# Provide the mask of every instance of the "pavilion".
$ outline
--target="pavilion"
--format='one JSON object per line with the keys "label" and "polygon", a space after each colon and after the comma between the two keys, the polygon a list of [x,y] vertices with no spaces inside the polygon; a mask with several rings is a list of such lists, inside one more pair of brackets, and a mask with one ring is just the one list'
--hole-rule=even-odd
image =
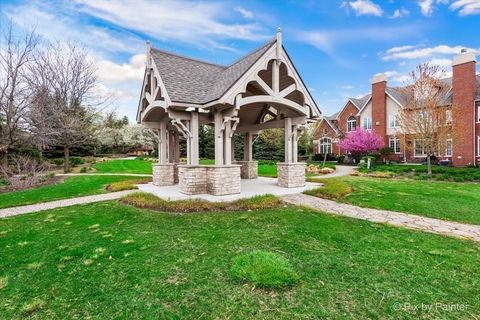
{"label": "pavilion", "polygon": [[[159,186],[178,184],[181,192],[188,195],[200,194],[223,195],[241,193],[241,179],[250,179],[257,178],[258,163],[252,159],[252,146],[254,138],[262,130],[274,128],[285,128],[285,161],[278,164],[278,186],[283,187],[300,187],[305,185],[305,163],[298,162],[297,153],[297,141],[306,124],[320,117],[321,113],[283,46],[281,31],[279,28],[275,38],[229,66],[224,66],[206,62],[154,49],[147,41],[147,62],[137,114],[137,121],[149,128],[155,129],[158,134],[159,163],[153,166],[153,184]],[[199,140],[198,131],[200,125],[210,125],[214,127],[215,137],[215,165],[199,165]],[[244,137],[244,156],[242,161],[235,161],[233,149],[233,133],[241,133]],[[179,144],[180,134],[187,140],[187,164],[179,164],[180,150]]]}

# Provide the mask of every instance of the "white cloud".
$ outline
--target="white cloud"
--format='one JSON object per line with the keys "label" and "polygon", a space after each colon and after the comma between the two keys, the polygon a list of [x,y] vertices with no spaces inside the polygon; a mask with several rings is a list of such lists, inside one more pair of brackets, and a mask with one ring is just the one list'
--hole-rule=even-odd
{"label": "white cloud", "polygon": [[460,9],[459,11],[459,15],[463,16],[480,14],[480,1],[478,0],[456,0],[451,4],[450,9],[450,10],[454,11]]}
{"label": "white cloud", "polygon": [[420,7],[421,11],[424,16],[431,16],[433,12],[433,0],[421,0],[417,2]]}
{"label": "white cloud", "polygon": [[250,11],[242,7],[236,7],[235,10],[236,11],[240,13],[244,18],[248,19],[252,19],[254,16],[253,12]]}
{"label": "white cloud", "polygon": [[381,16],[383,15],[383,11],[381,7],[370,0],[355,0],[357,1],[353,1],[349,2],[350,7],[354,10],[357,16],[368,15]]}
{"label": "white cloud", "polygon": [[136,80],[142,80],[143,78],[145,66],[146,57],[145,53],[132,56],[129,63],[118,64],[112,61],[108,60],[103,60],[98,62],[98,76],[100,80],[105,80],[115,82],[119,82],[133,79]]}
{"label": "white cloud", "polygon": [[423,59],[431,57],[438,55],[455,55],[460,53],[462,49],[467,49],[467,51],[476,53],[476,54],[480,53],[480,48],[476,49],[463,47],[464,46],[458,46],[438,45],[438,46],[427,48],[422,48],[411,46],[394,47],[388,50],[384,53],[380,53],[381,59],[385,61],[397,60],[404,59]]}
{"label": "white cloud", "polygon": [[390,19],[394,19],[404,17],[409,15],[411,13],[408,10],[402,7],[403,8],[398,9],[397,8],[391,16],[389,16]]}
{"label": "white cloud", "polygon": [[33,2],[31,4],[16,6],[6,6],[2,8],[2,12],[16,24],[22,26],[29,24],[27,27],[34,26],[37,33],[49,41],[73,41],[78,42],[98,52],[106,53],[117,52],[125,52],[132,53],[144,48],[143,42],[126,32],[122,33],[105,28],[91,25],[80,24],[70,12],[61,12],[55,8],[43,3]]}
{"label": "white cloud", "polygon": [[195,2],[186,0],[174,1],[157,1],[139,0],[135,1],[119,0],[114,2],[105,0],[78,0],[76,9],[120,27],[130,30],[143,33],[159,40],[181,42],[198,46],[232,49],[221,42],[225,40],[232,39],[251,40],[255,41],[267,39],[270,35],[265,35],[261,26],[257,23],[231,23],[222,21],[229,10],[224,2]]}
{"label": "white cloud", "polygon": [[433,65],[436,65],[443,68],[445,67],[449,67],[452,65],[452,61],[451,59],[443,58],[435,58],[431,60],[430,61],[429,63]]}
{"label": "white cloud", "polygon": [[374,42],[388,42],[407,37],[418,32],[418,28],[414,25],[407,25],[409,26],[393,27],[379,27],[359,28],[328,30],[305,31],[297,33],[298,39],[315,47],[320,50],[333,55],[335,53],[336,48],[344,44],[349,44],[367,41]]}
{"label": "white cloud", "polygon": [[403,84],[407,81],[409,80],[409,76],[406,74],[402,74],[396,71],[386,71],[382,73],[385,74],[390,82],[398,83],[399,84]]}

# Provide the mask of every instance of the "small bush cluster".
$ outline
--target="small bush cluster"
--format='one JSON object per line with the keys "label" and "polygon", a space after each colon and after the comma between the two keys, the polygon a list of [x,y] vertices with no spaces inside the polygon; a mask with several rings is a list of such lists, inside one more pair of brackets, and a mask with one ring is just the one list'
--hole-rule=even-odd
{"label": "small bush cluster", "polygon": [[151,194],[145,193],[136,193],[125,196],[120,201],[120,202],[140,208],[164,212],[190,213],[195,212],[207,212],[230,211],[241,211],[267,209],[276,208],[282,203],[280,199],[272,195],[257,196],[246,199],[241,199],[231,202],[212,202],[201,199],[194,199],[170,201],[159,198]]}
{"label": "small bush cluster", "polygon": [[294,285],[298,281],[300,277],[294,270],[288,260],[279,254],[260,250],[255,250],[248,253],[237,255],[233,260],[231,271],[232,276],[237,280],[250,282],[259,287],[274,288],[283,288]]}
{"label": "small bush cluster", "polygon": [[325,179],[307,178],[306,180],[310,182],[316,182],[323,183],[323,186],[316,189],[303,191],[304,193],[310,195],[322,198],[330,199],[331,200],[335,200],[347,195],[353,192],[353,188],[345,182],[340,180],[331,178],[329,179]]}
{"label": "small bush cluster", "polygon": [[[81,157],[75,156],[73,156],[69,158],[69,162],[71,166],[77,166],[85,163],[85,159],[84,159]],[[62,158],[56,158],[52,160],[51,160],[54,165],[60,166],[64,164],[64,159]]]}
{"label": "small bush cluster", "polygon": [[139,184],[143,184],[147,183],[151,181],[151,179],[139,179],[135,180],[131,180],[115,182],[107,186],[107,190],[113,192],[115,192],[127,190],[133,190],[138,189],[137,185]]}
{"label": "small bush cluster", "polygon": [[366,168],[360,168],[359,171],[364,174],[370,176],[379,176],[379,173],[384,173],[386,177],[399,177],[412,178],[418,180],[427,180],[450,181],[461,182],[476,181],[480,181],[480,169],[474,167],[464,168],[460,168],[441,166],[432,166],[432,175],[427,175],[427,167],[424,165],[377,165],[373,170],[369,170]]}

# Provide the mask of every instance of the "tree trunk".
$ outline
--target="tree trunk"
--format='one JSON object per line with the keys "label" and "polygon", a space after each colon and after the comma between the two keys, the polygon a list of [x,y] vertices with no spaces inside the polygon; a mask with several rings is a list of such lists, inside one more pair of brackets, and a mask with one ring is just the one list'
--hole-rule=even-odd
{"label": "tree trunk", "polygon": [[327,158],[327,154],[325,151],[323,162],[323,167],[325,167]]}
{"label": "tree trunk", "polygon": [[432,175],[431,157],[429,154],[427,157],[427,173],[428,175]]}
{"label": "tree trunk", "polygon": [[69,172],[70,167],[69,160],[70,156],[69,152],[69,148],[70,147],[66,146],[64,148],[64,172],[67,173]]}

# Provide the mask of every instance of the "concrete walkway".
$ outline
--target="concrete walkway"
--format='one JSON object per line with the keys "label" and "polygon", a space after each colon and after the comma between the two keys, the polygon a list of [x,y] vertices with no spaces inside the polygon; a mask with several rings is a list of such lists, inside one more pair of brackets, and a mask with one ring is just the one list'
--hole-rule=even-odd
{"label": "concrete walkway", "polygon": [[319,198],[304,194],[295,194],[293,195],[286,195],[281,197],[286,203],[308,207],[332,214],[350,217],[352,218],[366,220],[378,223],[383,223],[391,225],[448,236],[472,240],[480,242],[480,225],[472,225],[419,216],[415,215],[397,212],[359,207]]}
{"label": "concrete walkway", "polygon": [[45,210],[71,206],[73,205],[84,204],[103,201],[118,199],[124,196],[134,192],[138,192],[138,190],[129,190],[125,191],[115,192],[110,193],[66,199],[30,205],[13,207],[10,208],[0,209],[0,218],[3,218],[23,214],[36,212]]}
{"label": "concrete walkway", "polygon": [[336,167],[335,172],[328,174],[320,175],[317,177],[324,178],[332,178],[336,177],[347,176],[349,175],[357,169],[359,168],[354,166],[336,165]]}

